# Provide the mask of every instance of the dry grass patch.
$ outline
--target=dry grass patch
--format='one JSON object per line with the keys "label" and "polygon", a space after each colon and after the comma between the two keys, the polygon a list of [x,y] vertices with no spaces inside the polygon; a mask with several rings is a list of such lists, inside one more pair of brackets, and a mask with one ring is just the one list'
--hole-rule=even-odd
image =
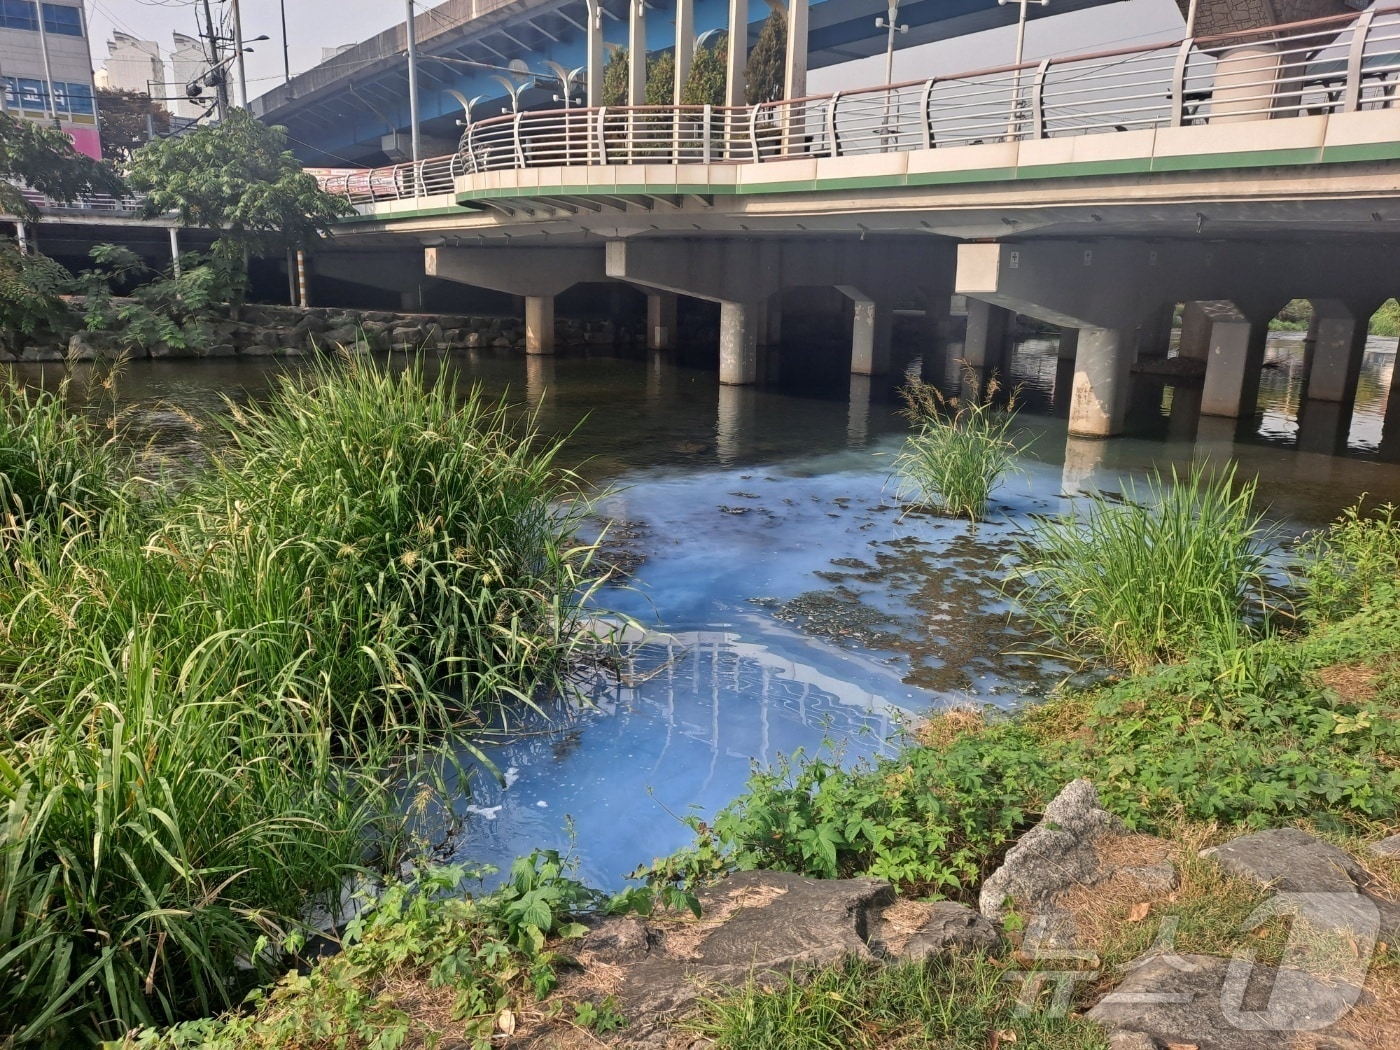
{"label": "dry grass patch", "polygon": [[1400,969],[1392,964],[1373,968],[1365,983],[1365,995],[1361,1003],[1351,1010],[1336,1026],[1325,1035],[1303,1034],[1296,1041],[1292,1050],[1332,1050],[1327,1036],[1345,1035],[1353,1038],[1366,1047],[1378,1049],[1400,1047]]}
{"label": "dry grass patch", "polygon": [[934,714],[917,726],[913,734],[916,741],[922,746],[935,749],[946,748],[963,735],[979,732],[986,727],[986,717],[980,709],[959,706]]}
{"label": "dry grass patch", "polygon": [[1380,676],[1374,669],[1366,665],[1334,664],[1320,669],[1315,672],[1317,679],[1324,687],[1333,691],[1347,704],[1365,704],[1375,699],[1380,687]]}
{"label": "dry grass patch", "polygon": [[922,930],[933,914],[934,905],[930,902],[902,898],[883,910],[880,922],[881,937],[885,950],[891,955],[898,955],[913,936]]}
{"label": "dry grass patch", "polygon": [[1079,886],[1063,894],[1056,903],[1073,916],[1078,940],[1085,946],[1101,953],[1114,942],[1126,925],[1145,922],[1151,912],[1153,903],[1158,899],[1175,900],[1175,891],[1163,898],[1161,892],[1147,887],[1129,871],[1121,869],[1152,867],[1170,859],[1180,870],[1178,846],[1154,835],[1105,836],[1094,844],[1102,868],[1112,873],[1091,885]]}

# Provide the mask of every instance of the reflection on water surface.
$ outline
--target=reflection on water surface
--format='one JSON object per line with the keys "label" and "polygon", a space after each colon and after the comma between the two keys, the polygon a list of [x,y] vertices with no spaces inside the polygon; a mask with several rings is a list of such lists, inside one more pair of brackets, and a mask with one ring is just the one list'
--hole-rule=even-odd
{"label": "reflection on water surface", "polygon": [[[904,427],[888,382],[856,379],[823,392],[719,387],[715,374],[667,362],[599,356],[528,358],[491,351],[463,354],[450,362],[490,394],[522,402],[546,432],[570,435],[565,462],[608,490],[599,509],[618,524],[606,542],[608,560],[634,569],[634,578],[599,595],[599,605],[628,615],[654,631],[621,676],[589,679],[590,709],[557,712],[551,725],[530,723],[488,752],[509,786],[483,775],[454,808],[468,817],[454,855],[501,865],[534,846],[568,847],[571,820],[585,877],[614,888],[630,869],[689,840],[677,816],[695,811],[707,817],[741,790],[752,764],[830,744],[849,761],[888,751],[901,726],[938,706],[971,700],[1008,708],[1058,682],[1065,669],[1021,653],[1026,641],[998,587],[998,562],[1011,552],[1028,515],[1060,513],[1077,491],[1120,488],[1123,478],[1149,469],[1237,459],[1245,476],[1257,474],[1270,515],[1291,532],[1323,524],[1364,491],[1375,501],[1400,500],[1400,469],[1375,458],[1394,353],[1368,352],[1345,459],[1297,451],[1301,340],[1286,335],[1272,340],[1261,392],[1262,418],[1239,429],[1233,421],[1206,420],[1185,434],[1173,428],[1172,395],[1161,398],[1160,437],[1094,441],[1069,439],[1054,409],[1055,345],[1029,339],[1014,358],[1013,378],[1025,391],[1024,435],[1031,447],[995,498],[989,520],[974,528],[898,506],[887,478]],[[206,442],[216,441],[225,396],[258,398],[288,362],[133,362],[119,383],[118,399],[141,441],[149,440],[178,469],[195,469]]]}

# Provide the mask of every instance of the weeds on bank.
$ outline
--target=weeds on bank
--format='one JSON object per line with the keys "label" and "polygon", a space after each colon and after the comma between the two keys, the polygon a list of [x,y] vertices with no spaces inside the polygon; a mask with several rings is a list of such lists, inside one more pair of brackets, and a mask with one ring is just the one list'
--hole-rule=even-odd
{"label": "weeds on bank", "polygon": [[[583,641],[577,607],[590,590],[589,548],[573,539],[584,498],[577,482],[552,466],[554,449],[473,394],[459,405],[450,374],[428,383],[417,366],[395,375],[360,361],[319,364],[306,377],[288,379],[267,405],[237,414],[232,448],[199,483],[180,493],[134,494],[108,449],[41,394],[35,422],[11,412],[0,457],[15,463],[15,502],[0,548],[0,971],[0,1042],[73,1046],[232,1006],[250,986],[277,974],[312,905],[334,906],[346,879],[367,865],[394,866],[406,831],[400,800],[436,778],[492,712],[562,684],[570,652]],[[49,465],[43,434],[73,444],[72,464]]]}
{"label": "weeds on bank", "polygon": [[[249,1012],[184,1023],[164,1031],[149,1030],[105,1044],[109,1050],[310,1050],[328,1045],[370,1050],[400,1046],[411,1040],[431,1043],[448,1034],[478,1050],[494,1046],[493,1037],[507,1037],[556,985],[559,949],[586,931],[570,918],[597,903],[597,895],[575,880],[558,852],[543,851],[516,862],[504,887],[475,899],[460,893],[468,873],[458,866],[427,870],[408,883],[393,884],[377,897],[369,914],[347,925],[344,952],[320,961],[309,973],[290,972],[269,990],[256,992],[248,999]],[[616,1013],[594,1007],[594,1024],[619,1024]]]}
{"label": "weeds on bank", "polygon": [[936,508],[946,515],[966,517],[974,522],[983,515],[992,492],[997,488],[1021,449],[1011,437],[1017,411],[1014,396],[1004,409],[994,403],[1000,386],[995,377],[979,392],[974,374],[969,373],[967,385],[974,392],[967,399],[948,398],[935,386],[915,379],[900,390],[907,406],[904,413],[916,428],[895,461],[895,473],[901,477],[896,496]]}
{"label": "weeds on bank", "polygon": [[1247,643],[1266,614],[1266,557],[1272,536],[1253,507],[1256,482],[1237,484],[1233,467],[1215,473],[1197,465],[1184,477],[1153,472],[1140,486],[1128,480],[1121,503],[1096,493],[1085,498],[1083,513],[1033,519],[1007,580],[1028,616],[1063,654],[1100,656],[1137,674],[1159,662],[1179,659],[1215,647]]}
{"label": "weeds on bank", "polygon": [[696,1017],[685,1026],[711,1039],[720,1050],[867,1050],[895,1046],[936,1046],[950,1050],[985,1050],[989,1047],[1027,1046],[1043,1050],[1101,1050],[1108,1045],[1102,1029],[1090,1022],[1041,1010],[1024,1013],[1017,1009],[1015,988],[1006,979],[1024,975],[1016,964],[974,955],[919,964],[876,965],[853,959],[817,972],[801,984],[778,979],[752,980],[734,995],[703,1001]]}

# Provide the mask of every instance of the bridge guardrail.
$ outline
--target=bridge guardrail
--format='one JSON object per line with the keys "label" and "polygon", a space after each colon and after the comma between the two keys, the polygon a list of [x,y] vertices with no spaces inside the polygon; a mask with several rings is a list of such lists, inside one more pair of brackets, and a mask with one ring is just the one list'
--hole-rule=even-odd
{"label": "bridge guardrail", "polygon": [[471,123],[456,154],[387,168],[357,170],[322,178],[322,186],[362,204],[451,192],[457,175],[526,168],[622,164],[763,163],[799,158],[847,156],[1326,113],[1390,108],[1400,79],[1400,3],[1353,14],[1213,37],[1167,42],[743,107],[702,106],[578,107],[510,113]]}

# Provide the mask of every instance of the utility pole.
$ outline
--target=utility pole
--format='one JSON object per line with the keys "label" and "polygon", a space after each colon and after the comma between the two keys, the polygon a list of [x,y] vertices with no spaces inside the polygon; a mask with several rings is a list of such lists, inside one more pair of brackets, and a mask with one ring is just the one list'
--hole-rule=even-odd
{"label": "utility pole", "polygon": [[417,71],[417,50],[413,0],[406,0],[407,19],[406,24],[408,56],[408,83],[410,110],[411,138],[411,149],[412,159],[415,165],[419,162],[421,153],[419,122]]}
{"label": "utility pole", "polygon": [[210,73],[216,77],[215,83],[217,98],[218,115],[221,122],[226,117],[228,108],[228,94],[226,82],[226,73],[218,68],[220,61],[218,41],[215,31],[209,0],[203,0],[207,38],[209,42],[209,51]]}
{"label": "utility pole", "polygon": [[230,0],[230,6],[239,88],[238,103],[241,108],[248,108],[248,98],[243,38],[241,28],[241,14],[239,0]]}
{"label": "utility pole", "polygon": [[284,83],[290,82],[290,71],[288,38],[286,16],[286,5],[285,0],[280,0],[280,9],[284,65]]}

